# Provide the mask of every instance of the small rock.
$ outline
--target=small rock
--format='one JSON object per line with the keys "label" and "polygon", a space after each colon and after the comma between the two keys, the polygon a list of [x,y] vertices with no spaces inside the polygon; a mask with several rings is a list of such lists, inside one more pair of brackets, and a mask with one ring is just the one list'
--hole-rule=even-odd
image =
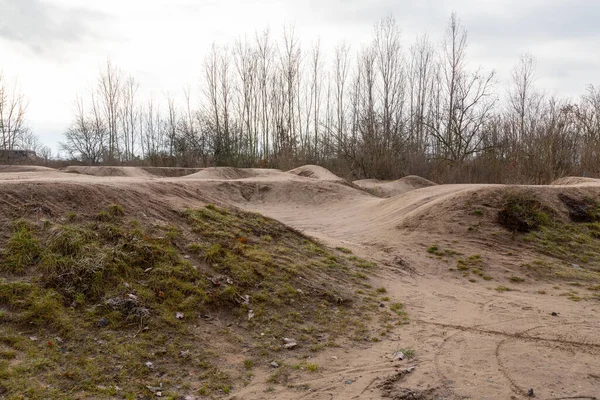
{"label": "small rock", "polygon": [[303,294],[303,291],[301,289],[297,289],[297,293],[302,294]]}
{"label": "small rock", "polygon": [[191,352],[188,350],[182,350],[184,351],[180,351],[180,357],[185,358],[189,358],[191,356]]}
{"label": "small rock", "polygon": [[133,294],[129,294],[127,295],[130,299],[135,300],[137,301],[138,299],[139,298],[135,295]]}
{"label": "small rock", "polygon": [[39,339],[35,336],[31,336],[28,338],[32,341],[36,341]]}
{"label": "small rock", "polygon": [[143,271],[146,273],[150,272],[151,270],[152,272],[152,268],[147,268]]}
{"label": "small rock", "polygon": [[393,359],[396,360],[404,360],[405,356],[403,352],[399,351],[395,353],[394,352]]}
{"label": "small rock", "polygon": [[385,305],[383,302],[379,304],[379,307],[384,308],[385,306]]}
{"label": "small rock", "polygon": [[181,312],[176,312],[175,316],[177,320],[178,319],[180,320],[184,319],[184,314]]}
{"label": "small rock", "polygon": [[149,361],[144,364],[148,367],[148,368],[153,369],[154,367],[153,363]]}
{"label": "small rock", "polygon": [[406,370],[406,372],[410,373],[414,371],[416,367],[414,366],[410,366],[412,367],[408,367]]}
{"label": "small rock", "polygon": [[184,258],[185,259],[189,259],[192,258],[188,255],[185,255]]}
{"label": "small rock", "polygon": [[337,356],[333,356],[331,357],[333,360],[337,360],[339,358]]}
{"label": "small rock", "polygon": [[279,366],[279,364],[274,361],[270,363],[270,366],[274,368],[278,368]]}
{"label": "small rock", "polygon": [[248,315],[248,320],[251,320],[255,315],[253,310],[249,310]]}
{"label": "small rock", "polygon": [[59,337],[55,337],[55,340],[59,343],[63,343],[63,339]]}
{"label": "small rock", "polygon": [[162,397],[162,392],[159,391],[154,394],[158,397]]}
{"label": "small rock", "polygon": [[353,380],[349,379],[345,381],[345,384],[349,384],[348,385],[353,383]]}
{"label": "small rock", "polygon": [[575,269],[581,269],[582,267],[580,265],[576,264],[572,264],[572,267]]}
{"label": "small rock", "polygon": [[530,388],[528,392],[528,396],[531,397],[535,397],[534,389],[532,388]]}
{"label": "small rock", "polygon": [[283,338],[283,339],[285,343],[283,347],[287,349],[291,349],[297,346],[297,341],[296,343],[295,339],[287,338]]}
{"label": "small rock", "polygon": [[129,288],[130,286],[130,284],[126,282],[124,284],[125,287]]}
{"label": "small rock", "polygon": [[554,312],[552,312],[551,315],[556,317],[557,315],[558,317],[558,313]]}
{"label": "small rock", "polygon": [[105,327],[109,325],[109,320],[106,318],[102,318],[97,322],[97,326],[100,327]]}

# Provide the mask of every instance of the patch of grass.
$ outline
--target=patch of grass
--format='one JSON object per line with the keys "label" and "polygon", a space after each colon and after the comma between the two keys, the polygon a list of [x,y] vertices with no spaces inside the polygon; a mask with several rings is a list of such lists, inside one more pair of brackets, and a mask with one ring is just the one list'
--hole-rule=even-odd
{"label": "patch of grass", "polygon": [[475,209],[473,212],[474,215],[479,216],[483,216],[483,210],[479,209]]}
{"label": "patch of grass", "polygon": [[401,322],[405,323],[408,321],[408,317],[406,312],[402,303],[395,302],[395,303],[390,304],[389,309],[401,318]]}
{"label": "patch of grass", "polygon": [[66,214],[66,220],[69,222],[74,222],[77,218],[77,213],[72,211],[71,211]]}
{"label": "patch of grass", "polygon": [[[0,238],[0,302],[6,310],[1,316],[0,349],[0,378],[3,394],[10,398],[70,398],[73,393],[86,398],[137,398],[144,386],[184,387],[192,382],[202,382],[196,394],[212,397],[230,393],[236,378],[224,373],[220,357],[211,347],[212,342],[253,343],[249,358],[242,362],[247,370],[282,350],[281,336],[301,338],[307,349],[322,350],[317,335],[327,335],[329,344],[344,336],[359,335],[364,339],[370,312],[377,304],[376,289],[355,296],[359,287],[366,287],[365,260],[351,262],[291,228],[257,214],[222,209],[215,206],[169,214],[171,225],[145,225],[131,221],[121,206],[110,206],[94,215],[82,214],[76,219],[18,222],[9,239]],[[230,325],[214,331],[213,339],[205,341],[204,319],[215,315]],[[278,368],[276,381],[285,382],[286,368]],[[197,265],[193,266],[181,249],[194,255]],[[165,389],[165,397],[178,398],[181,394]],[[355,282],[358,273],[361,284]]]}
{"label": "patch of grass", "polygon": [[383,287],[379,287],[381,288],[377,288],[376,291],[377,293],[382,294],[387,293],[387,290]]}
{"label": "patch of grass", "polygon": [[352,254],[352,251],[350,249],[343,247],[336,247],[336,250],[340,251],[340,252],[348,254]]}
{"label": "patch of grass", "polygon": [[483,266],[483,262],[480,255],[476,254],[477,255],[472,255],[465,259],[457,259],[457,265],[456,269],[460,271],[469,271],[472,267],[474,272],[477,271],[476,273],[481,276],[483,275],[482,266]]}
{"label": "patch of grass", "polygon": [[589,282],[594,281],[600,281],[600,272],[583,268],[574,268],[570,263],[537,259],[529,263],[521,264],[521,268],[525,269],[529,273],[541,278],[559,279],[569,281],[585,281]]}
{"label": "patch of grass", "polygon": [[525,281],[525,279],[521,277],[515,276],[513,276],[509,278],[510,281],[516,283],[521,283]]}
{"label": "patch of grass", "polygon": [[398,352],[402,352],[404,355],[406,359],[413,359],[416,355],[416,353],[414,349],[407,349],[401,348],[396,351]]}
{"label": "patch of grass", "polygon": [[512,289],[508,288],[510,287],[504,286],[499,286],[495,288],[496,291],[501,292],[511,291]]}
{"label": "patch of grass", "polygon": [[433,245],[427,248],[427,252],[431,254],[438,254],[439,250],[438,246],[437,245]]}
{"label": "patch of grass", "polygon": [[575,302],[579,302],[581,299],[582,298],[575,293],[569,293],[567,296],[568,299]]}
{"label": "patch of grass", "polygon": [[353,261],[354,265],[360,268],[369,270],[377,268],[377,264],[374,262],[370,261],[360,258],[357,257],[354,259],[350,261]]}
{"label": "patch of grass", "polygon": [[511,192],[506,194],[503,199],[503,203],[497,216],[497,220],[499,224],[512,231],[519,232],[530,232],[538,229],[539,227],[550,224],[553,212],[541,202],[533,192],[525,189],[516,189]]}
{"label": "patch of grass", "polygon": [[310,363],[306,364],[306,370],[309,372],[318,372],[320,368],[318,364],[314,363]]}
{"label": "patch of grass", "polygon": [[440,258],[445,256],[449,256],[460,255],[461,253],[451,249],[446,249],[442,250],[441,248],[436,245],[433,245],[429,247],[428,246],[427,251],[430,255],[431,254],[438,256]]}
{"label": "patch of grass", "polygon": [[25,221],[18,221],[14,223],[13,233],[3,249],[0,253],[0,271],[16,274],[21,274],[25,272],[29,266],[39,258],[41,249],[39,241],[34,237],[32,225]]}

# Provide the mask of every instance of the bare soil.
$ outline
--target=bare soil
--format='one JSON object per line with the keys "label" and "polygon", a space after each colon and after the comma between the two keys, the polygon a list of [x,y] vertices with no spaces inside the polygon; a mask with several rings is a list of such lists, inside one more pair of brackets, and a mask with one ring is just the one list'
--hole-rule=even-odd
{"label": "bare soil", "polygon": [[[65,211],[98,201],[116,202],[135,209],[142,198],[179,208],[196,207],[210,202],[262,213],[291,226],[328,245],[346,249],[379,265],[371,277],[373,287],[385,287],[384,308],[396,301],[405,305],[410,324],[393,327],[392,333],[375,342],[345,342],[342,347],[328,348],[306,361],[319,366],[312,371],[302,368],[290,371],[283,385],[268,380],[275,370],[268,365],[256,366],[247,385],[231,392],[232,399],[505,399],[529,397],[531,390],[539,399],[600,399],[600,300],[596,282],[575,273],[592,265],[600,251],[600,243],[591,242],[588,255],[583,262],[571,254],[537,246],[535,239],[500,227],[496,217],[503,195],[509,191],[527,189],[543,200],[559,215],[568,215],[566,207],[557,196],[600,197],[600,181],[581,178],[565,178],[551,185],[514,188],[500,185],[434,185],[415,178],[396,183],[354,182],[358,186],[386,188],[385,199],[341,183],[342,179],[319,167],[308,166],[287,172],[255,169],[209,168],[177,177],[162,177],[141,168],[98,167],[70,168],[64,171],[26,167],[0,167],[0,206],[34,207],[44,199],[52,199],[57,187],[63,188],[53,202]],[[524,265],[543,265],[561,262],[561,276],[537,274]],[[402,360],[393,359],[398,350],[408,356]],[[152,217],[152,209],[137,212]]]}

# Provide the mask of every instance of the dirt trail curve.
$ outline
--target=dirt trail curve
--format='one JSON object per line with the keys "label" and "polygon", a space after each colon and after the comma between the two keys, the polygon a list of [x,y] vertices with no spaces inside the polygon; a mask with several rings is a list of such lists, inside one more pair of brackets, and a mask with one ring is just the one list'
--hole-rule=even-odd
{"label": "dirt trail curve", "polygon": [[[468,221],[461,220],[457,210],[477,204],[486,207],[504,187],[489,185],[436,185],[418,188],[384,199],[344,184],[320,169],[309,167],[292,172],[209,168],[179,177],[160,177],[142,169],[82,170],[73,171],[0,169],[0,187],[26,181],[32,185],[56,184],[109,186],[126,197],[126,188],[135,188],[136,196],[149,195],[182,208],[209,198],[265,214],[301,230],[331,245],[350,248],[356,255],[376,260],[381,267],[376,273],[373,285],[384,286],[390,298],[405,304],[411,323],[393,328],[392,334],[376,343],[352,342],[318,353],[311,361],[321,366],[317,373],[297,373],[286,386],[274,386],[265,381],[272,371],[267,367],[257,369],[250,385],[235,390],[232,399],[378,399],[386,397],[397,399],[499,399],[526,398],[531,388],[539,399],[600,399],[600,304],[596,301],[573,302],[560,295],[566,288],[553,289],[551,284],[537,282],[503,293],[492,289],[500,283],[461,279],[437,258],[425,250],[434,243],[466,255],[479,254],[493,272],[522,262],[523,254],[508,241],[491,250],[477,233],[467,233]],[[600,194],[600,181],[571,179],[559,182],[552,186],[531,188],[545,195],[562,190],[587,190]],[[395,362],[390,356],[399,349],[414,350],[414,358]]]}

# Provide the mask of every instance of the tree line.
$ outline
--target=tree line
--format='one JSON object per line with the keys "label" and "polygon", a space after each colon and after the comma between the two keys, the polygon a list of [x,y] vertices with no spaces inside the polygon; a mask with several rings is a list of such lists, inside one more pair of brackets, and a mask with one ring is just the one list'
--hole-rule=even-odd
{"label": "tree line", "polygon": [[417,174],[439,182],[471,182],[546,183],[565,175],[600,176],[600,90],[590,85],[585,95],[574,102],[546,93],[536,86],[535,59],[526,53],[516,62],[510,81],[500,86],[494,71],[472,66],[468,56],[468,33],[455,14],[451,14],[441,41],[434,41],[424,34],[408,45],[402,42],[400,27],[391,15],[375,24],[372,40],[357,50],[342,41],[327,58],[318,41],[305,48],[292,28],[285,29],[278,41],[267,30],[228,46],[212,45],[203,63],[197,102],[189,89],[184,91],[183,102],[167,95],[162,101],[139,96],[140,83],[132,76],[128,76],[109,61],[101,71],[96,83],[76,99],[73,118],[61,145],[71,158],[85,164],[118,164],[197,167],[216,166],[291,168],[303,164],[320,164],[343,176],[357,178],[395,179],[408,174]]}

